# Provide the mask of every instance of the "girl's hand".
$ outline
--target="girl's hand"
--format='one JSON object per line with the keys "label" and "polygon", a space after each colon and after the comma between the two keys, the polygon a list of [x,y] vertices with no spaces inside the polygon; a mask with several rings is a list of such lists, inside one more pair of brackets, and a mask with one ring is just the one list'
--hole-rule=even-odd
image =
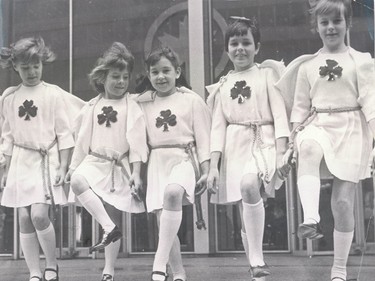
{"label": "girl's hand", "polygon": [[216,194],[217,190],[218,190],[217,185],[219,181],[219,172],[217,168],[211,168],[208,174],[207,183],[207,188],[209,193],[212,194]]}
{"label": "girl's hand", "polygon": [[71,178],[72,175],[74,171],[73,169],[69,169],[65,176],[64,181],[65,184],[70,184]]}
{"label": "girl's hand", "polygon": [[197,181],[195,189],[195,195],[202,195],[205,191],[207,188],[207,181],[208,175],[206,174],[202,174],[198,181]]}
{"label": "girl's hand", "polygon": [[[281,153],[277,153],[276,162],[276,166],[277,172],[280,178],[282,179],[286,179],[291,169],[291,167],[289,161],[289,157],[288,153],[290,153],[290,151],[288,149],[287,152],[285,154]],[[294,153],[293,150],[292,153]]]}
{"label": "girl's hand", "polygon": [[1,193],[4,189],[6,185],[7,179],[7,173],[5,170],[1,179],[0,186],[0,191]]}
{"label": "girl's hand", "polygon": [[55,179],[54,187],[62,186],[64,182],[65,178],[67,174],[66,168],[62,168],[60,167],[57,171],[57,173]]}
{"label": "girl's hand", "polygon": [[4,167],[4,165],[5,167],[7,162],[6,159],[2,153],[0,153],[0,168]]}
{"label": "girl's hand", "polygon": [[141,201],[142,201],[141,195],[142,189],[142,181],[139,174],[132,174],[130,177],[129,181],[129,185],[131,190],[131,194],[136,200]]}

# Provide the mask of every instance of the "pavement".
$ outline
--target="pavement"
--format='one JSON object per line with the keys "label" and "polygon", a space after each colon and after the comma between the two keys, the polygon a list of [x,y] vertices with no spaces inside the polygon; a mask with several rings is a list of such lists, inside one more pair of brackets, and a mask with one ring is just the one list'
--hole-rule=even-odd
{"label": "pavement", "polygon": [[[269,266],[272,274],[266,278],[255,280],[259,281],[330,281],[330,269],[333,257],[331,256],[316,256],[312,257],[300,256],[296,256],[289,254],[266,254],[265,259]],[[247,281],[251,280],[248,270],[248,266],[244,255],[237,254],[228,256],[183,256],[183,261],[188,277],[188,281]],[[77,259],[66,259],[58,261],[60,270],[60,281],[100,281],[104,263],[103,259]],[[145,256],[136,256],[118,259],[115,269],[115,281],[149,281],[152,267],[153,256],[147,255]],[[348,278],[359,278],[358,281],[375,281],[375,255],[366,255],[362,258],[361,256],[350,256],[348,263]],[[0,281],[27,281],[29,276],[25,261],[23,260],[12,260],[2,258],[0,261]],[[171,277],[167,281],[172,281]],[[43,259],[40,264],[43,265]]]}

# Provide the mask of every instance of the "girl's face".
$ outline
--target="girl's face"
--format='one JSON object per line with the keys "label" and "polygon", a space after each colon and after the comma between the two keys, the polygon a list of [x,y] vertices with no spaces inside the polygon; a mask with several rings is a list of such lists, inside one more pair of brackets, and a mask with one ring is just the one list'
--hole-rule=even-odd
{"label": "girl's face", "polygon": [[43,66],[42,62],[39,60],[37,61],[33,61],[26,63],[20,62],[16,62],[13,66],[20,76],[21,79],[24,86],[30,87],[38,85],[41,81],[42,75]]}
{"label": "girl's face", "polygon": [[234,68],[236,72],[245,70],[250,68],[254,63],[254,58],[256,54],[257,54],[259,50],[260,44],[255,45],[253,36],[249,28],[248,31],[245,35],[237,36],[233,36],[229,38],[228,45],[228,55],[230,59],[234,65]]}
{"label": "girl's face", "polygon": [[151,83],[154,88],[160,96],[166,96],[170,95],[174,93],[176,89],[176,79],[180,78],[181,71],[180,66],[176,69],[172,64],[166,57],[162,56],[158,62],[150,67],[148,75]]}
{"label": "girl's face", "polygon": [[121,70],[117,68],[113,68],[108,71],[104,84],[105,93],[104,97],[108,99],[119,99],[123,97],[127,90],[129,85],[129,81],[130,75],[127,69]]}
{"label": "girl's face", "polygon": [[322,40],[323,44],[323,50],[330,52],[338,52],[342,51],[346,49],[345,41],[345,37],[347,29],[347,24],[342,12],[339,14],[335,12],[331,12],[333,13],[318,15],[317,18],[317,30]]}

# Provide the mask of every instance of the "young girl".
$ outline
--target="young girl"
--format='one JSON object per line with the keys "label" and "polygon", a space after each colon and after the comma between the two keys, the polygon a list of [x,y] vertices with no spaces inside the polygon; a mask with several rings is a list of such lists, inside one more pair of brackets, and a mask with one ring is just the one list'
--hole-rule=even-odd
{"label": "young girl", "polygon": [[[227,29],[225,36],[225,49],[235,68],[231,71],[216,84],[206,87],[210,94],[207,101],[212,111],[211,148],[211,162],[207,185],[209,191],[215,194],[211,201],[218,204],[239,204],[242,223],[242,240],[250,265],[253,278],[265,276],[270,274],[269,270],[263,259],[262,246],[265,218],[265,211],[260,189],[263,184],[268,196],[274,195],[274,189],[279,187],[283,181],[279,179],[287,174],[287,168],[282,167],[282,156],[286,149],[287,139],[289,132],[287,116],[283,99],[273,86],[284,66],[279,62],[268,60],[259,65],[254,62],[254,57],[258,54],[260,47],[260,33],[256,21],[245,18],[233,17],[234,21]],[[221,162],[220,173],[218,169],[219,160]],[[278,167],[280,175],[275,174]]]}
{"label": "young girl", "polygon": [[357,183],[362,179],[370,176],[370,162],[372,143],[371,131],[375,133],[375,106],[374,63],[370,55],[356,51],[345,44],[345,36],[351,24],[352,12],[350,0],[321,0],[311,9],[313,27],[318,32],[323,44],[322,48],[314,55],[304,55],[291,62],[282,78],[277,85],[282,91],[294,94],[294,102],[291,119],[294,128],[297,133],[294,143],[299,156],[298,167],[298,189],[304,213],[304,222],[298,226],[298,234],[300,238],[318,239],[323,237],[319,224],[320,219],[319,212],[320,180],[319,168],[323,158],[329,170],[334,177],[332,191],[331,204],[334,220],[334,260],[331,272],[331,280],[337,281],[346,280],[346,265],[353,237],[354,227],[354,201]]}
{"label": "young girl", "polygon": [[[133,213],[138,213],[146,211],[139,197],[141,185],[140,172],[141,162],[146,162],[148,150],[146,140],[146,129],[143,115],[137,103],[129,97],[127,90],[134,63],[134,57],[123,44],[115,42],[97,62],[96,66],[89,75],[90,82],[99,95],[88,103],[81,111],[79,125],[77,131],[77,141],[69,171],[66,180],[69,181],[71,175],[71,187],[79,201],[100,224],[104,230],[104,234],[102,240],[92,247],[89,251],[96,251],[105,247],[105,264],[101,281],[114,281],[114,267],[120,247],[120,239],[122,235],[119,229],[122,211]],[[129,171],[132,166],[132,173]]]}
{"label": "young girl", "polygon": [[43,251],[46,259],[46,267],[43,274],[43,280],[54,281],[59,280],[58,269],[55,253],[56,243],[54,227],[49,218],[48,213],[50,205],[67,203],[62,185],[68,166],[68,159],[74,143],[72,131],[72,121],[82,106],[84,102],[56,86],[42,81],[43,64],[54,60],[55,56],[45,44],[42,38],[26,38],[18,41],[10,48],[3,48],[1,52],[1,62],[3,67],[13,67],[22,80],[22,84],[6,89],[1,98],[2,142],[1,150],[7,160],[1,184],[4,189],[1,205],[18,209],[21,247],[30,273],[30,281],[42,280],[42,275],[39,262],[39,244]]}
{"label": "young girl", "polygon": [[[169,259],[174,281],[186,281],[186,275],[181,261],[180,244],[177,234],[181,223],[182,215],[182,206],[184,202],[194,203],[195,186],[205,186],[209,165],[209,144],[210,114],[202,98],[192,91],[176,89],[176,80],[182,75],[177,56],[170,48],[166,47],[153,51],[146,60],[148,76],[153,89],[142,94],[137,99],[145,115],[147,129],[148,143],[151,149],[148,167],[148,183],[146,200],[148,211],[156,213],[159,220],[159,242],[153,265],[152,280],[166,280],[166,267]],[[200,163],[200,174],[197,162]]]}

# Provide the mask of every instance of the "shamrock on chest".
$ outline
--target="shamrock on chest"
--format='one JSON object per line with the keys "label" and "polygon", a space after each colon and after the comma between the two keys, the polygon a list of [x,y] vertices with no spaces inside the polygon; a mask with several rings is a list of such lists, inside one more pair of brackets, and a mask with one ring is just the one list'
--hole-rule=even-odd
{"label": "shamrock on chest", "polygon": [[25,117],[24,120],[29,121],[30,119],[30,117],[35,117],[37,114],[38,107],[35,106],[33,100],[25,100],[21,106],[19,106],[18,116],[21,118]]}
{"label": "shamrock on chest", "polygon": [[244,99],[249,99],[251,96],[251,90],[249,86],[248,87],[246,81],[242,80],[243,81],[237,81],[234,86],[231,90],[231,95],[230,95],[233,100],[236,99],[238,99],[238,103],[241,104],[246,100]]}
{"label": "shamrock on chest", "polygon": [[164,110],[160,111],[160,116],[156,118],[156,127],[159,128],[163,127],[163,132],[168,132],[169,130],[169,126],[174,126],[177,124],[176,115],[172,113],[170,109],[166,109],[168,110]]}
{"label": "shamrock on chest", "polygon": [[102,109],[102,113],[97,115],[98,119],[98,124],[101,125],[105,123],[106,125],[104,126],[108,127],[111,127],[111,122],[113,123],[117,122],[117,116],[118,112],[114,110],[112,106],[104,106]]}
{"label": "shamrock on chest", "polygon": [[343,68],[339,66],[338,62],[334,61],[336,60],[327,59],[326,62],[326,66],[321,66],[319,69],[319,74],[322,78],[326,76],[328,76],[328,81],[333,81],[337,78],[341,77],[343,69]]}

